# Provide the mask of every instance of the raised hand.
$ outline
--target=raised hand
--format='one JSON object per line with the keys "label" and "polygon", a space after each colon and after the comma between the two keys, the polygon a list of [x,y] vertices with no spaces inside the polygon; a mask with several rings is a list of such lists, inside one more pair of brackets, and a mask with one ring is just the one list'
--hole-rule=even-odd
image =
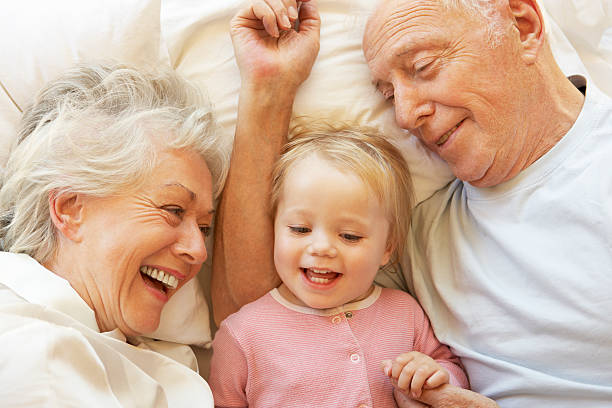
{"label": "raised hand", "polygon": [[[319,50],[320,20],[315,0],[304,1],[299,4],[294,0],[254,0],[251,5],[239,11],[231,21],[231,35],[237,61],[244,84],[261,84],[268,86],[275,84],[286,89],[295,90],[309,75]],[[297,25],[298,29],[293,28]]]}

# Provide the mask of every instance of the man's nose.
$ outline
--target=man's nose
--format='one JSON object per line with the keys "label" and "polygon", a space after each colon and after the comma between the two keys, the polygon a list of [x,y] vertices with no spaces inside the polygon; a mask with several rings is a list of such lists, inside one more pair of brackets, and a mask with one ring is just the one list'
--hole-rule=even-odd
{"label": "man's nose", "polygon": [[432,116],[435,112],[435,104],[424,96],[425,91],[422,87],[427,85],[416,86],[410,83],[402,82],[394,85],[394,102],[396,121],[401,128],[408,130],[415,130],[424,124],[428,117]]}

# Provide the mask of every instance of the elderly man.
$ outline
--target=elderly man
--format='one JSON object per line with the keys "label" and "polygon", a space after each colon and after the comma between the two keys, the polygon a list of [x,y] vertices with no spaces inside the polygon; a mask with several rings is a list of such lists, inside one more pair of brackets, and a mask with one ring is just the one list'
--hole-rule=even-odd
{"label": "elderly man", "polygon": [[612,373],[603,362],[612,361],[612,296],[612,253],[610,249],[612,230],[612,166],[612,101],[583,78],[566,78],[556,64],[544,33],[542,14],[535,0],[383,1],[370,20],[364,38],[364,52],[378,87],[385,96],[394,100],[397,123],[413,132],[425,145],[446,161],[458,179],[415,209],[404,271],[408,288],[414,292],[429,315],[441,341],[452,346],[466,365],[473,389],[495,399],[503,407],[561,406],[609,407],[612,400]]}
{"label": "elderly man", "polygon": [[[605,407],[612,401],[612,373],[605,364],[612,360],[612,295],[612,261],[611,242],[612,174],[607,165],[612,154],[612,101],[582,77],[566,78],[554,60],[544,32],[542,15],[536,0],[381,0],[367,27],[364,39],[364,52],[379,90],[394,101],[397,121],[447,162],[458,179],[415,209],[407,255],[404,260],[405,289],[414,292],[426,310],[440,340],[452,346],[467,368],[473,390],[495,399],[503,407],[574,406]],[[248,69],[244,81],[232,174],[220,214],[249,214],[249,231],[245,231],[245,215],[233,222],[222,221],[215,256],[223,257],[213,278],[218,292],[215,306],[218,320],[247,301],[263,293],[275,283],[271,257],[271,227],[255,201],[236,198],[257,191],[256,200],[265,197],[267,187],[261,181],[246,191],[247,170],[255,169],[248,152],[262,152],[271,159],[284,135],[295,90],[308,73],[318,36],[300,26],[300,32],[290,31],[282,16],[292,13],[271,0],[254,2],[251,17],[277,41],[267,48],[277,70],[272,82],[268,63],[265,70]],[[246,49],[238,34],[254,27],[245,23],[233,32],[237,50]],[[268,162],[258,161],[256,180],[268,177]],[[299,46],[301,51],[294,60],[286,57]],[[224,236],[232,236],[232,248],[223,245]],[[242,234],[244,243],[239,246],[235,234]],[[487,402],[475,401],[461,406],[476,406]]]}

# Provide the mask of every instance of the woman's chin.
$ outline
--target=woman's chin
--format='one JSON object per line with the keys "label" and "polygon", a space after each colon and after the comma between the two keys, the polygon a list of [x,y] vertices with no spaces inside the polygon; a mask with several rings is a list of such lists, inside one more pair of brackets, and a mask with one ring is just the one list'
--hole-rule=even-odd
{"label": "woman's chin", "polygon": [[152,333],[157,330],[160,324],[161,318],[161,312],[159,313],[153,313],[145,315],[141,313],[135,316],[130,319],[126,319],[127,326],[125,331],[122,330],[126,336],[126,337],[145,336]]}

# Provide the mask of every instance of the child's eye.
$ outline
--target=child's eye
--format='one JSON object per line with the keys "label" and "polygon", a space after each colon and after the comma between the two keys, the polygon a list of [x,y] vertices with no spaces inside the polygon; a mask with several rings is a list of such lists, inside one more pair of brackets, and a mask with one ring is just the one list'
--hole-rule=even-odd
{"label": "child's eye", "polygon": [[162,209],[180,218],[182,218],[185,212],[186,211],[182,208],[178,206],[173,206],[175,205],[171,206],[166,206],[162,207]]}
{"label": "child's eye", "polygon": [[311,230],[311,229],[307,227],[299,226],[289,226],[290,231],[296,234],[306,234],[312,231]]}
{"label": "child's eye", "polygon": [[206,237],[210,236],[210,235],[212,231],[210,226],[208,225],[202,225],[204,226],[200,226],[199,228],[203,236]]}
{"label": "child's eye", "polygon": [[356,242],[360,241],[363,237],[357,235],[345,233],[340,234],[340,236],[345,240],[351,242]]}

